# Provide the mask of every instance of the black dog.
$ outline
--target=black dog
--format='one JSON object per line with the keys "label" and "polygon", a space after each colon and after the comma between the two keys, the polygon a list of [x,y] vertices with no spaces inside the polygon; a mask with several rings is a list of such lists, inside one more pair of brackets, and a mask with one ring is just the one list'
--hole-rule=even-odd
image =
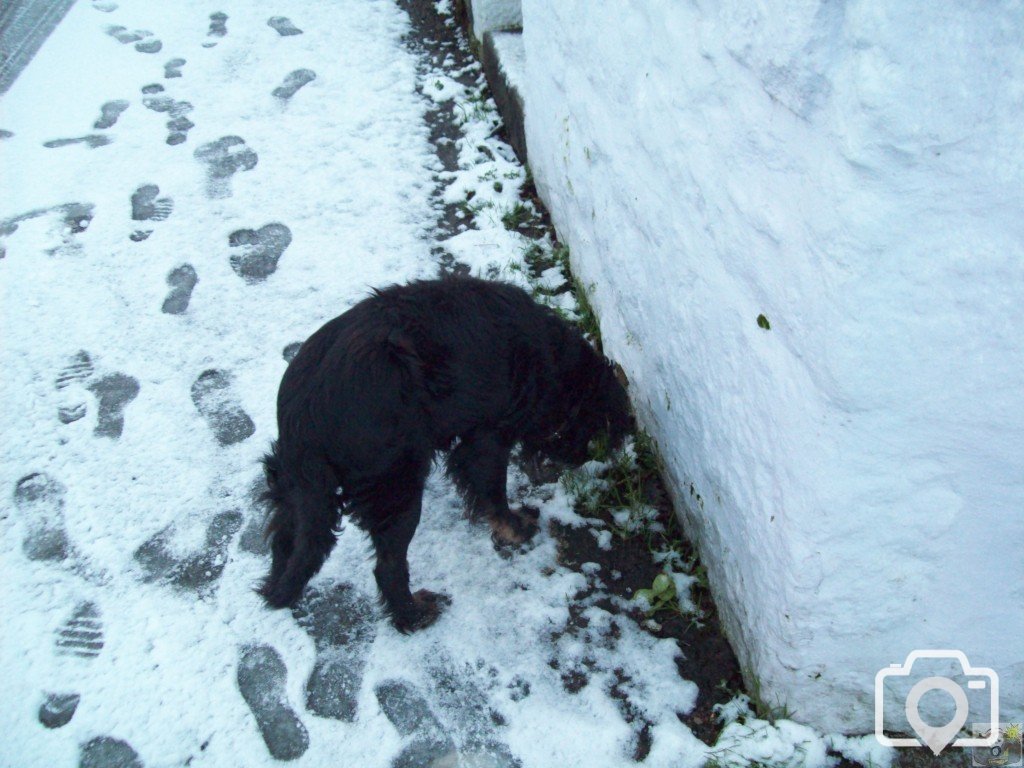
{"label": "black dog", "polygon": [[508,508],[505,475],[513,445],[522,443],[523,453],[577,466],[587,459],[589,441],[605,433],[614,448],[633,427],[627,396],[611,362],[599,355],[573,326],[513,285],[468,278],[449,278],[381,289],[311,335],[285,372],[277,398],[279,437],[264,461],[272,511],[266,531],[271,538],[272,567],[260,591],[271,607],[292,605],[332,550],[339,513],[351,516],[371,537],[376,553],[375,578],[395,626],[405,633],[433,624],[449,598],[426,590],[410,593],[407,549],[419,521],[424,484],[436,451],[448,449],[447,468],[474,513],[488,518],[497,542],[520,544],[537,531],[534,521]]}

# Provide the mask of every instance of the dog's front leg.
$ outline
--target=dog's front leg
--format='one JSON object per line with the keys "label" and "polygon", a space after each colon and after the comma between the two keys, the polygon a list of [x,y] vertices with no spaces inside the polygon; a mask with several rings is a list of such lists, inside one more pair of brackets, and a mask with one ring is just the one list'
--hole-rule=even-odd
{"label": "dog's front leg", "polygon": [[369,531],[376,553],[375,577],[382,599],[395,627],[403,633],[409,633],[429,626],[435,622],[445,607],[450,604],[450,597],[423,589],[411,594],[409,583],[408,548],[420,518],[422,499],[421,488],[414,501],[407,504],[403,510],[384,519]]}
{"label": "dog's front leg", "polygon": [[538,530],[536,523],[525,515],[511,510],[507,498],[507,470],[512,447],[493,432],[475,432],[463,437],[461,442],[449,455],[447,463],[449,474],[460,488],[472,509],[473,514],[485,516],[490,524],[495,542],[498,546],[522,544],[530,539]]}

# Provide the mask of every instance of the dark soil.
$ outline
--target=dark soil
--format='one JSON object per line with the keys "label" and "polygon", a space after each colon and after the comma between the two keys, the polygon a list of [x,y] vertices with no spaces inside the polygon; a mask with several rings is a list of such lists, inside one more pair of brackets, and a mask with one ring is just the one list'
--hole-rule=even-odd
{"label": "dark soil", "polygon": [[[681,650],[676,662],[680,676],[695,683],[700,691],[693,711],[676,713],[696,736],[709,745],[714,745],[721,728],[713,706],[726,703],[744,689],[738,662],[721,629],[715,606],[706,587],[698,585],[691,592],[702,618],[672,610],[661,611],[649,617],[638,608],[625,613],[624,619],[636,622],[642,629],[658,637],[674,639]],[[616,537],[610,550],[603,550],[589,529],[555,524],[552,531],[559,541],[559,561],[563,566],[582,572],[582,563],[599,563],[607,597],[598,597],[596,604],[614,615],[624,615],[611,595],[631,601],[637,590],[648,588],[664,567],[654,560],[652,547],[656,542],[642,534],[626,538]],[[658,508],[656,522],[665,527],[665,533],[654,535],[672,537],[684,560],[695,562],[692,547],[680,535],[674,513],[659,476],[653,473],[646,481],[650,488],[647,502]],[[594,595],[596,590],[589,588],[573,597],[567,633],[581,627],[586,620],[580,615],[580,603]],[[614,523],[606,510],[584,513],[601,519],[611,527]],[[577,672],[564,681],[567,688],[581,683]],[[621,575],[617,578],[608,577],[614,572]]]}
{"label": "dark soil", "polygon": [[[450,18],[438,14],[432,0],[397,0],[397,5],[408,13],[413,27],[403,42],[419,59],[420,73],[446,69],[461,85],[474,87],[479,79],[477,61],[462,30],[465,23],[464,15],[459,21],[462,26],[452,26]],[[429,129],[429,139],[446,173],[458,170],[458,151],[456,142],[462,135],[451,100],[431,106],[426,115],[426,122]],[[472,226],[472,213],[460,205],[443,202],[444,183],[435,177],[434,205],[438,212],[434,235],[438,243]],[[468,274],[468,269],[454,260],[439,244],[431,251],[439,261],[439,274]],[[461,4],[457,4],[460,13],[464,14]]]}

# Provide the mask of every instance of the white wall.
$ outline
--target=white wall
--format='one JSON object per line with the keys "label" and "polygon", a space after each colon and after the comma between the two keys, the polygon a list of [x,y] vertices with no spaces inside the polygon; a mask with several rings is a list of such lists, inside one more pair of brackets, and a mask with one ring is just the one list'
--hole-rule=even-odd
{"label": "white wall", "polygon": [[644,424],[657,439],[688,528],[698,541],[719,607],[742,663],[770,701],[785,703],[795,718],[828,730],[871,731],[874,672],[917,648],[954,647],[1001,675],[1004,717],[1024,718],[1024,204],[1024,14],[1019,3],[763,0],[600,2],[589,0],[523,0],[528,148],[532,171],[583,282],[591,283],[607,351],[625,365]]}

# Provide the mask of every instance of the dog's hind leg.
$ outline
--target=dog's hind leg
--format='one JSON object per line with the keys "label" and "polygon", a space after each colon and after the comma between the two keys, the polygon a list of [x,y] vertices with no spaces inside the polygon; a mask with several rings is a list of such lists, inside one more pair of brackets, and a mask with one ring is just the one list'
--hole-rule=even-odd
{"label": "dog's hind leg", "polygon": [[279,608],[292,605],[301,595],[307,583],[320,569],[336,543],[335,527],[338,519],[337,499],[320,491],[296,487],[289,490],[277,503],[270,522],[272,562],[270,574],[259,591],[270,607]]}
{"label": "dog's hind leg", "polygon": [[495,434],[490,432],[477,432],[463,437],[460,443],[449,455],[447,462],[448,472],[462,492],[474,515],[484,515],[490,524],[495,542],[500,545],[518,545],[530,539],[537,531],[537,524],[523,515],[510,510],[507,498],[507,471],[511,448]]}
{"label": "dog's hind leg", "polygon": [[407,552],[421,515],[423,480],[400,476],[390,479],[388,491],[379,490],[366,505],[366,512],[361,514],[362,520],[371,521],[368,528],[377,555],[374,573],[383,603],[397,629],[405,634],[432,625],[450,602],[448,596],[424,590],[411,593]]}

